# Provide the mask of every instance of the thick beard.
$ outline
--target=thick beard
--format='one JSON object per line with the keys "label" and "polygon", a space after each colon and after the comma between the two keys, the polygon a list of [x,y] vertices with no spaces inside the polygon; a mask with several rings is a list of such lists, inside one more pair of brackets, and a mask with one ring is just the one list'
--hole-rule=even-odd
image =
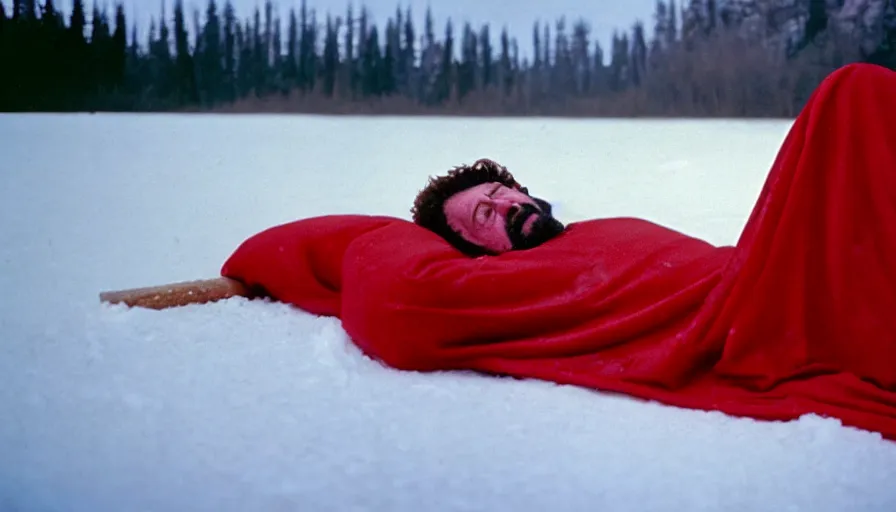
{"label": "thick beard", "polygon": [[[562,223],[553,217],[551,205],[542,199],[533,198],[539,207],[526,203],[508,213],[506,224],[506,230],[514,250],[524,250],[534,248],[548,241],[562,233],[565,229]],[[531,227],[528,235],[523,234],[523,226],[533,213],[537,216]]]}

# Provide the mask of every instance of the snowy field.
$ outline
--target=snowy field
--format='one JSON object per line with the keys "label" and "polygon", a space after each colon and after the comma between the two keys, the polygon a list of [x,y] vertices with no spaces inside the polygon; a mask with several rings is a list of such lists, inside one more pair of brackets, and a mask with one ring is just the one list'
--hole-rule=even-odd
{"label": "snowy field", "polygon": [[0,478],[0,511],[598,511],[895,511],[896,507],[896,445],[871,433],[841,427],[837,421],[810,416],[788,423],[769,423],[686,410],[542,382],[501,379],[472,374],[417,374],[390,370],[360,355],[334,319],[315,317],[283,305],[242,299],[162,311],[135,310],[99,305],[98,292],[212,277],[241,241],[262,229],[302,217],[335,213],[380,213],[407,218],[411,201],[429,174],[487,155],[507,165],[532,192],[555,202],[561,221],[620,215],[642,216],[722,245],[735,242],[790,123],[776,122],[351,119],[306,117],[94,116],[0,116]]}

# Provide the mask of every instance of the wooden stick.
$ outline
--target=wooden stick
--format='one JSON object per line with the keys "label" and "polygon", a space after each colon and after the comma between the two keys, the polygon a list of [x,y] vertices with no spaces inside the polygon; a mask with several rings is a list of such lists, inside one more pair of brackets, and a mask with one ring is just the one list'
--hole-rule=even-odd
{"label": "wooden stick", "polygon": [[104,292],[100,293],[100,301],[112,304],[125,304],[131,307],[140,307],[158,310],[192,304],[200,304],[212,302],[237,296],[251,298],[255,297],[250,290],[238,281],[224,277],[210,279],[180,282],[157,286]]}

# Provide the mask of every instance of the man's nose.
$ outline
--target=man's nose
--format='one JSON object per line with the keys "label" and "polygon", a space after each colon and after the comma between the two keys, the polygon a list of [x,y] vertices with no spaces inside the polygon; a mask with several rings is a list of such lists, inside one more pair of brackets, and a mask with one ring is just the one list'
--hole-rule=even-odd
{"label": "man's nose", "polygon": [[498,214],[502,216],[506,216],[511,210],[519,207],[519,202],[514,200],[506,199],[502,198],[493,200],[493,205]]}

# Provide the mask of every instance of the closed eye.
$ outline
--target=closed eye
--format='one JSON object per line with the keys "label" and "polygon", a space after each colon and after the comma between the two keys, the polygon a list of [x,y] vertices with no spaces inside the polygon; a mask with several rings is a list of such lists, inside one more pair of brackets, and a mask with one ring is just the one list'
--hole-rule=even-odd
{"label": "closed eye", "polygon": [[493,216],[494,210],[491,205],[487,204],[481,204],[476,210],[474,217],[474,223],[479,226],[484,226],[488,220]]}
{"label": "closed eye", "polygon": [[[493,207],[485,202],[481,202],[474,210],[472,217],[474,225],[482,226],[491,218],[494,212]],[[499,182],[487,195],[488,198],[491,198],[497,193],[502,186]]]}

